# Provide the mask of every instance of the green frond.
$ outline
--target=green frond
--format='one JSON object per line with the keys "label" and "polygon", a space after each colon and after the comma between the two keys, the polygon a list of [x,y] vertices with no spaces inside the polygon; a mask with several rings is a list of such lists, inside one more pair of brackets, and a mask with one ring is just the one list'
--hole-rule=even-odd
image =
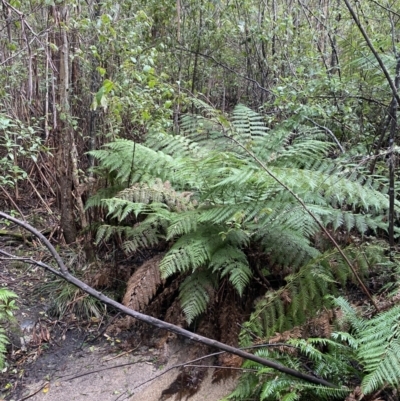
{"label": "green frond", "polygon": [[357,313],[356,311],[345,298],[341,297],[338,297],[334,299],[334,304],[338,306],[343,312],[343,317],[341,323],[343,324],[348,323],[355,328],[358,332],[362,331],[364,324],[364,322]]}
{"label": "green frond", "polygon": [[123,249],[125,253],[129,254],[133,254],[137,251],[141,249],[151,248],[157,244],[164,238],[162,227],[163,223],[158,217],[153,215],[149,215],[139,224],[137,224],[132,227],[126,227],[124,234],[126,239],[123,244]]}
{"label": "green frond", "polygon": [[158,152],[147,147],[129,140],[119,139],[114,142],[104,145],[103,149],[92,151],[88,153],[98,160],[101,165],[101,168],[114,174],[116,180],[121,183],[127,183],[130,178],[132,183],[138,181],[145,176],[151,173],[153,177],[158,177],[162,179],[173,176],[173,172],[175,168],[179,167],[179,160],[172,157],[162,152]]}
{"label": "green frond", "polygon": [[348,344],[349,346],[352,350],[356,350],[358,347],[358,343],[354,336],[347,332],[335,332],[331,335],[333,340],[334,340],[339,344]]}
{"label": "green frond", "polygon": [[0,289],[0,303],[2,303],[5,305],[6,305],[13,299],[17,298],[17,295],[12,291],[5,287],[1,288]]}
{"label": "green frond", "polygon": [[[284,399],[319,400],[339,400],[344,398],[350,393],[350,389],[346,387],[346,380],[359,372],[351,364],[355,357],[355,353],[350,350],[347,345],[331,339],[321,338],[312,338],[307,340],[303,339],[293,339],[288,342],[288,347],[282,349],[282,344],[268,344],[264,347],[257,349],[256,354],[261,357],[275,361],[298,371],[307,371],[312,370],[317,376],[338,384],[337,388],[331,388],[310,384],[283,374],[277,375],[275,370],[247,360],[243,365],[243,367],[254,371],[243,374],[236,389],[228,399],[241,400],[246,398],[242,396],[253,397],[260,400],[276,401]],[[254,393],[247,387],[251,383]]]}
{"label": "green frond", "polygon": [[198,212],[183,212],[176,215],[172,218],[169,226],[167,232],[167,239],[171,239],[178,236],[196,231],[198,224],[198,220],[196,214]]}
{"label": "green frond", "polygon": [[[285,277],[287,285],[275,291],[269,291],[258,302],[255,309],[246,325],[246,329],[241,334],[242,342],[244,346],[250,339],[246,333],[252,332],[261,337],[267,339],[276,332],[290,329],[305,322],[308,317],[316,313],[321,307],[330,305],[330,301],[326,296],[335,294],[337,281],[343,283],[353,278],[353,273],[335,250],[330,250],[312,259],[295,273],[290,274]],[[384,250],[377,245],[366,245],[358,247],[347,247],[344,251],[349,260],[358,267],[361,277],[367,275],[369,267],[385,259]],[[334,302],[344,310],[346,318],[353,324],[359,327],[360,323],[352,308],[341,298]]]}
{"label": "green frond", "polygon": [[208,271],[204,269],[198,269],[188,276],[180,286],[180,295],[181,305],[189,324],[197,317],[204,312],[207,308],[208,303],[210,299],[210,295],[214,290],[216,282],[216,277],[214,276]]}
{"label": "green frond", "polygon": [[227,245],[217,251],[213,254],[209,264],[209,267],[214,274],[218,272],[221,278],[228,275],[230,281],[234,288],[238,291],[239,295],[242,295],[245,288],[248,284],[252,276],[252,272],[250,268],[245,254],[239,249],[230,245]]}
{"label": "green frond", "polygon": [[251,205],[239,202],[241,203],[233,204],[207,206],[198,209],[198,221],[202,223],[217,224],[227,224],[230,222],[240,222],[245,219],[248,219],[248,214],[253,212],[247,208],[251,207]]}
{"label": "green frond", "polygon": [[5,359],[4,355],[5,355],[7,350],[7,346],[9,343],[8,337],[7,337],[4,329],[0,327],[0,370],[2,370],[4,368],[5,364]]}
{"label": "green frond", "polygon": [[199,143],[181,135],[174,135],[162,133],[163,134],[153,134],[148,136],[145,143],[146,146],[156,151],[161,151],[166,154],[173,156],[184,157],[191,157],[198,158],[205,154],[205,148],[199,145]]}
{"label": "green frond", "polygon": [[102,241],[106,241],[113,236],[117,236],[124,239],[123,246],[124,251],[128,254],[132,254],[141,248],[149,248],[157,244],[160,240],[164,238],[162,227],[163,227],[163,222],[155,215],[150,215],[139,224],[132,226],[110,225],[102,224],[97,230],[95,243],[98,244]]}
{"label": "green frond", "polygon": [[194,208],[190,200],[191,193],[178,192],[173,189],[168,181],[163,182],[159,179],[155,179],[151,184],[147,183],[139,183],[134,185],[119,192],[116,197],[133,203],[154,204],[165,204],[169,210],[183,211]]}
{"label": "green frond", "polygon": [[111,236],[121,232],[123,231],[123,227],[107,225],[103,224],[105,225],[102,225],[97,229],[95,243],[98,244],[102,241],[107,241]]}
{"label": "green frond", "polygon": [[[343,297],[335,298],[335,304],[341,308],[344,314],[344,321],[350,324],[354,331],[355,331],[349,343],[355,351],[359,363],[362,364],[365,375],[361,384],[362,389],[365,394],[370,394],[387,385],[397,388],[400,384],[400,306],[395,306],[387,311],[383,312],[368,320],[360,317],[353,307]],[[346,336],[342,333],[339,338],[343,340]]]}
{"label": "green frond", "polygon": [[166,278],[178,272],[183,273],[190,270],[194,272],[199,267],[207,265],[210,262],[211,256],[220,245],[221,241],[216,234],[212,235],[212,233],[207,234],[203,231],[200,230],[194,233],[186,235],[177,240],[176,242],[168,252],[160,264],[160,268],[163,278]]}
{"label": "green frond", "polygon": [[264,123],[262,116],[249,108],[239,103],[235,108],[232,114],[232,119],[233,134],[242,144],[246,146],[250,146],[252,142],[254,137],[264,137],[267,133],[267,129]]}
{"label": "green frond", "polygon": [[228,396],[227,400],[235,400],[240,401],[252,398],[253,399],[258,399],[261,389],[261,384],[259,378],[254,374],[248,373],[244,373],[240,378],[238,384],[233,392]]}
{"label": "green frond", "polygon": [[387,383],[392,386],[396,387],[400,385],[400,306],[392,308],[388,311],[380,314],[366,322],[363,329],[359,334],[359,345],[358,354],[364,365],[365,371],[368,372],[362,383],[362,389],[367,394],[371,393]]}
{"label": "green frond", "polygon": [[[137,203],[115,197],[109,199],[104,199],[102,203],[104,207],[108,210],[108,217],[117,219],[118,221],[122,221],[132,214],[137,217],[141,213],[147,213],[151,212],[154,205],[152,205],[153,207],[149,207],[147,203]],[[161,204],[156,204],[161,208],[166,206]]]}
{"label": "green frond", "polygon": [[14,292],[5,287],[2,288],[0,288],[0,371],[4,368],[5,364],[5,356],[7,349],[7,344],[9,344],[9,340],[4,329],[3,325],[13,320],[13,311],[18,309],[15,303],[15,300],[18,296]]}
{"label": "green frond", "polygon": [[90,197],[86,203],[85,207],[85,211],[93,207],[103,207],[103,200],[106,199],[112,198],[114,196],[120,191],[124,189],[124,186],[120,185],[115,185],[117,186],[111,186],[106,188],[102,188],[98,190],[95,194]]}
{"label": "green frond", "polygon": [[[289,395],[293,396],[297,392],[290,392],[285,394],[293,384],[293,380],[287,378],[283,376],[279,376],[272,380],[268,380],[263,384],[260,396],[260,400],[281,400],[285,397]],[[293,399],[298,399],[298,393],[296,398]]]}

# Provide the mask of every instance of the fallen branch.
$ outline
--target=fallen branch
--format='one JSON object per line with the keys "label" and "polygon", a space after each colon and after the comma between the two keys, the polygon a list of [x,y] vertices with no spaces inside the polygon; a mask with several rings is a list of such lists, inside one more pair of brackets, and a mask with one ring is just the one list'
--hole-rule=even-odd
{"label": "fallen branch", "polygon": [[49,383],[47,380],[40,388],[36,390],[32,393],[31,393],[24,397],[19,399],[18,401],[24,401],[34,396],[44,389],[45,387],[49,385]]}
{"label": "fallen branch", "polygon": [[[241,357],[245,359],[251,360],[260,364],[305,381],[316,384],[332,388],[337,388],[337,386],[325,380],[298,371],[284,366],[278,363],[257,356],[239,349],[209,338],[204,337],[174,325],[136,311],[125,306],[106,296],[70,274],[59,254],[48,240],[37,230],[27,223],[6,214],[0,211],[0,217],[7,219],[24,228],[40,239],[50,252],[56,261],[59,268],[58,270],[40,261],[37,261],[32,258],[25,258],[15,257],[15,259],[41,267],[64,279],[105,304],[109,305],[113,307],[127,315],[151,325],[177,334],[199,343],[222,350]],[[0,249],[0,253],[9,257],[14,256]]]}

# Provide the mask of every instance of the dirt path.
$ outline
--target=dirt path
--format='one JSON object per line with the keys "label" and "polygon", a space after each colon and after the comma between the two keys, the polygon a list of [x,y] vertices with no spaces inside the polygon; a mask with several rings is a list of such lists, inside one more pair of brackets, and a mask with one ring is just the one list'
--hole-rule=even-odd
{"label": "dirt path", "polygon": [[[19,310],[16,314],[17,324],[12,333],[13,355],[8,371],[0,381],[0,400],[26,401],[125,401],[159,401],[180,399],[175,395],[167,396],[164,392],[179,374],[179,369],[170,367],[187,362],[190,348],[192,344],[176,339],[160,357],[159,350],[143,347],[119,356],[108,342],[103,340],[93,345],[84,345],[88,334],[77,325],[60,322],[54,322],[44,319],[46,308],[46,300],[36,298],[32,296],[33,283],[39,279],[39,271],[7,265],[0,261],[0,279],[19,295]],[[212,369],[208,369],[199,391],[188,399],[192,401],[218,401],[231,392],[234,386],[234,380],[230,379],[217,385],[211,383]],[[160,359],[164,360],[164,365],[160,366]],[[13,391],[4,389],[11,386]]]}
{"label": "dirt path", "polygon": [[[129,355],[116,358],[111,355],[105,355],[101,348],[81,350],[79,355],[74,355],[68,360],[54,369],[50,378],[46,373],[42,379],[25,383],[25,390],[20,400],[32,394],[31,401],[39,401],[43,400],[52,401],[122,401],[126,400],[135,401],[157,401],[162,399],[162,393],[174,380],[178,374],[177,369],[167,370],[172,366],[184,362],[187,353],[186,346],[182,346],[170,357],[166,366],[160,367],[154,362],[157,357],[156,352],[152,356],[152,351],[141,354]],[[189,400],[194,401],[206,400],[211,401],[218,401],[232,391],[234,382],[230,380],[217,386],[211,384],[211,376],[210,371],[199,391]],[[173,395],[169,400],[175,400]]]}

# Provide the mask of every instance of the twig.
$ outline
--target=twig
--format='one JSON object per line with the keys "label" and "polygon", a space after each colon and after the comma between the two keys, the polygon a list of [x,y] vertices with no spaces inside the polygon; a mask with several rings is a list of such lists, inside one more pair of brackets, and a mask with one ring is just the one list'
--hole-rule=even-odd
{"label": "twig", "polygon": [[304,118],[307,120],[308,120],[318,127],[326,131],[331,137],[337,145],[343,154],[344,153],[345,153],[344,149],[332,131],[328,128],[319,124],[313,120],[307,117]]}
{"label": "twig", "polygon": [[[183,367],[188,364],[191,364],[204,359],[224,353],[222,350],[221,352],[211,353],[213,354],[208,354],[205,356],[200,357],[193,360],[178,364],[172,366],[164,370],[164,371],[157,375],[149,379],[134,387],[134,388],[130,390],[133,391],[142,386],[162,376],[171,370]],[[127,398],[127,399],[134,395],[132,394]]]}
{"label": "twig", "polygon": [[117,359],[123,356],[133,352],[133,351],[137,350],[140,345],[140,343],[138,346],[128,351],[122,352],[124,353],[119,354],[114,357],[104,360],[104,362],[106,362]]}
{"label": "twig", "polygon": [[94,339],[89,340],[89,343],[93,343],[95,341],[104,334],[107,329],[121,314],[119,311],[115,316],[112,317],[112,318],[98,334],[98,335],[93,338]]}
{"label": "twig", "polygon": [[3,186],[0,186],[1,190],[4,192],[7,197],[17,210],[20,214],[23,219],[25,219],[25,217],[24,215],[18,206],[7,191],[5,189]]}
{"label": "twig", "polygon": [[226,366],[210,365],[201,365],[191,364],[187,364],[183,366],[186,367],[202,368],[211,369],[220,369],[235,370],[243,372],[257,372],[260,370],[247,368],[233,367]]}
{"label": "twig", "polygon": [[[184,367],[204,367],[208,368],[229,369],[233,369],[245,371],[253,371],[247,369],[218,366],[204,365],[193,365],[195,362],[225,353],[224,351],[220,351],[203,356],[190,361],[185,362],[180,364],[174,365],[157,375],[134,387],[132,391],[162,376],[166,373],[173,369]],[[266,347],[283,346],[297,349],[298,347],[290,345],[283,343],[276,343],[272,344],[262,344],[256,345],[240,348],[241,349],[249,349]],[[127,398],[130,398],[133,394],[132,395]]]}
{"label": "twig", "polygon": [[92,374],[111,369],[124,367],[127,366],[133,365],[139,363],[150,362],[150,360],[138,360],[138,361],[112,366],[98,369],[88,372],[83,373],[72,377],[68,378],[68,374],[67,376],[60,377],[57,379],[61,379],[63,381],[69,381]]}
{"label": "twig", "polygon": [[66,376],[59,378],[64,380],[62,381],[68,381],[78,379],[81,377],[91,375],[91,374],[101,372],[105,370],[113,369],[118,368],[122,368],[125,366],[135,365],[138,363],[151,362],[150,360],[146,361],[140,359],[137,361],[133,362],[123,363],[120,365],[110,366],[106,368],[97,369],[92,371],[83,373],[79,375],[71,377],[67,379],[65,378],[69,376]]}
{"label": "twig", "polygon": [[24,397],[19,399],[18,401],[23,401],[28,399],[39,393],[41,391],[48,385],[49,385],[49,382],[45,382],[43,386],[42,386],[36,391]]}
{"label": "twig", "polygon": [[217,60],[212,56],[199,52],[195,52],[189,49],[182,47],[174,47],[178,50],[184,51],[190,53],[196,54],[202,57],[212,60],[214,63],[238,76],[239,77],[243,79],[253,83],[261,90],[266,92],[272,95],[272,91],[260,85],[260,83],[256,80],[246,76],[236,71],[232,68],[224,64]]}

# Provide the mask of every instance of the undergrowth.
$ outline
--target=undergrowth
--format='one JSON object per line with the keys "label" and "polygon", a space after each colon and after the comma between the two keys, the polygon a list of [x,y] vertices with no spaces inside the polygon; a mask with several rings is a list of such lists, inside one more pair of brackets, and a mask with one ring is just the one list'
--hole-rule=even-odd
{"label": "undergrowth", "polygon": [[13,310],[17,309],[15,302],[17,295],[6,287],[0,289],[0,371],[4,368],[5,364],[5,355],[7,350],[8,338],[6,334],[6,328],[8,323],[12,321],[13,317]]}
{"label": "undergrowth", "polygon": [[52,278],[52,279],[42,284],[38,290],[39,294],[50,300],[49,307],[47,313],[51,316],[56,317],[60,319],[66,316],[72,314],[81,319],[88,320],[93,317],[100,318],[106,312],[105,305],[98,300],[90,296],[72,284],[68,283],[62,278]]}
{"label": "undergrowth", "polygon": [[286,333],[286,341],[278,343],[274,341],[255,351],[257,355],[276,361],[302,372],[328,380],[338,387],[332,389],[325,387],[312,385],[285,375],[277,375],[275,371],[251,361],[246,361],[243,366],[247,371],[242,377],[236,389],[227,399],[240,401],[246,399],[269,400],[342,400],[351,393],[357,392],[357,398],[345,398],[349,399],[382,399],[377,396],[383,390],[387,393],[398,390],[400,383],[400,355],[399,350],[400,306],[395,306],[371,318],[362,317],[359,310],[354,307],[343,297],[333,299],[333,306],[339,307],[341,313],[336,325],[337,331],[333,331],[328,338],[299,338],[300,330],[296,330]]}

